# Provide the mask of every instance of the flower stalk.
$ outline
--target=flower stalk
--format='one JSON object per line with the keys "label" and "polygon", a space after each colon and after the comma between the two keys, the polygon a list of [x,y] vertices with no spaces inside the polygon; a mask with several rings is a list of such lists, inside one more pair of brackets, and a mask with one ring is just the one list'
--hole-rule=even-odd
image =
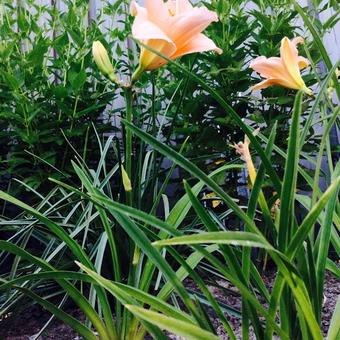
{"label": "flower stalk", "polygon": [[[133,182],[132,173],[132,134],[131,130],[127,129],[125,131],[126,138],[125,143],[125,168],[126,176],[129,178],[130,182]],[[126,105],[126,120],[130,123],[132,123],[133,119],[133,91],[132,87],[125,87],[124,90]],[[132,206],[132,190],[130,191],[126,191],[126,202],[128,205]]]}
{"label": "flower stalk", "polygon": [[141,76],[145,69],[144,68],[140,63],[139,65],[133,74],[132,77],[131,83],[133,84],[140,79]]}

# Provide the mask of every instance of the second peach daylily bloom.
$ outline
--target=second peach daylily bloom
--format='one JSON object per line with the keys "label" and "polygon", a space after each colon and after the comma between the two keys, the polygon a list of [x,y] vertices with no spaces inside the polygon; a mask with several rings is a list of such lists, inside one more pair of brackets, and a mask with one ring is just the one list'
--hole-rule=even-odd
{"label": "second peach daylily bloom", "polygon": [[309,60],[303,57],[298,55],[297,45],[304,42],[303,37],[298,37],[290,40],[286,37],[281,40],[280,57],[272,57],[268,58],[261,56],[255,59],[250,63],[250,67],[260,74],[265,80],[254,86],[252,89],[257,90],[265,88],[272,85],[279,85],[284,87],[303,91],[311,96],[312,92],[307,86],[301,76],[300,70],[304,69],[310,65]]}
{"label": "second peach daylily bloom", "polygon": [[[184,55],[197,52],[214,51],[222,54],[222,50],[217,47],[213,41],[201,33],[211,22],[218,21],[218,17],[216,13],[211,11],[204,7],[194,8],[188,0],[170,0],[166,2],[162,0],[144,0],[145,7],[141,7],[133,0],[131,7],[131,13],[135,18],[132,29],[133,37],[153,49],[171,59],[175,59]],[[140,61],[140,68],[143,70],[151,70],[156,69],[166,64],[166,60],[146,49],[142,47]]]}

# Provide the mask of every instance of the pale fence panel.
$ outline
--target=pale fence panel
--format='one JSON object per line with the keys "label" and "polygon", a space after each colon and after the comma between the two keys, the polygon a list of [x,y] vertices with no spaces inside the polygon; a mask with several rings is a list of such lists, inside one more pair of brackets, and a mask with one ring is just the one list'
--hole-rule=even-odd
{"label": "pale fence panel", "polygon": [[[325,35],[324,42],[328,52],[333,62],[336,62],[340,57],[340,22],[328,33]],[[101,10],[104,2],[103,0],[89,0],[90,5],[89,8],[89,18],[92,19],[96,18],[97,11]],[[65,11],[67,8],[62,0],[35,0],[40,4],[52,5],[55,1],[61,11]],[[321,12],[320,19],[322,22],[326,22],[328,18],[334,14],[333,8],[330,8],[322,13]],[[106,22],[105,27],[108,29],[115,27],[117,25],[117,21],[107,16],[105,19]],[[311,0],[299,0],[300,4],[304,6],[311,4]],[[17,3],[25,3],[21,0],[17,0]],[[119,0],[111,0],[108,2],[112,3]],[[193,4],[199,0],[192,0]],[[323,0],[324,4],[328,2],[328,0]],[[140,0],[139,3],[143,4],[143,0]],[[251,1],[249,6],[252,6]]]}
{"label": "pale fence panel", "polygon": [[[333,63],[335,63],[340,57],[340,22],[338,22],[334,28],[329,32],[328,32],[324,38],[324,43],[330,56]],[[334,10],[330,7],[327,10],[320,14],[320,19],[322,23],[325,23],[329,18],[335,14]],[[326,4],[330,2],[328,0],[324,0],[322,4]]]}

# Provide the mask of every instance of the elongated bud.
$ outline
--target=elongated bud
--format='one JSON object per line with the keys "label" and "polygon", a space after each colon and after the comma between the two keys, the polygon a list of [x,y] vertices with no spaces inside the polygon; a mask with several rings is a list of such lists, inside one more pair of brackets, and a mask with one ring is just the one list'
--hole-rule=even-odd
{"label": "elongated bud", "polygon": [[126,192],[128,192],[132,191],[132,187],[130,179],[128,176],[128,175],[124,167],[122,165],[121,167],[122,179],[124,188]]}
{"label": "elongated bud", "polygon": [[[252,160],[251,155],[249,150],[250,140],[247,135],[245,135],[244,142],[240,142],[237,144],[232,145],[235,149],[237,154],[239,154],[241,159],[245,161],[248,171],[250,179],[252,185],[254,185],[256,178],[256,170],[254,164]],[[260,129],[257,129],[253,131],[253,135],[256,136],[260,131]]]}
{"label": "elongated bud", "polygon": [[115,71],[112,65],[107,51],[101,42],[97,41],[95,41],[94,43],[93,41],[92,52],[93,56],[96,63],[100,71],[113,82],[117,82],[117,77],[116,79]]}

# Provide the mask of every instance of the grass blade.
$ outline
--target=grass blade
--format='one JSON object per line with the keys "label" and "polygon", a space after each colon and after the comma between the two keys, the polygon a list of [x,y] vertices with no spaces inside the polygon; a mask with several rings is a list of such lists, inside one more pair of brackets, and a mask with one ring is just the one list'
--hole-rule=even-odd
{"label": "grass blade", "polygon": [[192,340],[220,340],[217,336],[212,333],[206,331],[190,323],[178,320],[174,318],[166,316],[162,314],[152,311],[135,306],[127,305],[126,307],[136,316],[157,326],[168,331]]}
{"label": "grass blade", "polygon": [[263,239],[257,235],[247,232],[238,232],[220,231],[218,232],[206,232],[198,234],[182,236],[164,240],[153,242],[153,245],[158,247],[161,246],[177,245],[210,244],[225,244],[238,246],[253,247],[257,247],[266,249],[275,250],[269,243],[263,241]]}
{"label": "grass blade", "polygon": [[340,322],[340,297],[338,297],[336,305],[331,321],[327,336],[327,340],[335,340],[339,339],[340,333],[340,326],[339,328]]}
{"label": "grass blade", "polygon": [[301,91],[297,93],[294,106],[291,125],[290,129],[286,163],[281,196],[281,203],[278,238],[278,245],[280,250],[285,250],[293,232],[294,211],[295,193],[298,169],[299,153],[299,127],[302,108],[302,102],[303,94]]}

